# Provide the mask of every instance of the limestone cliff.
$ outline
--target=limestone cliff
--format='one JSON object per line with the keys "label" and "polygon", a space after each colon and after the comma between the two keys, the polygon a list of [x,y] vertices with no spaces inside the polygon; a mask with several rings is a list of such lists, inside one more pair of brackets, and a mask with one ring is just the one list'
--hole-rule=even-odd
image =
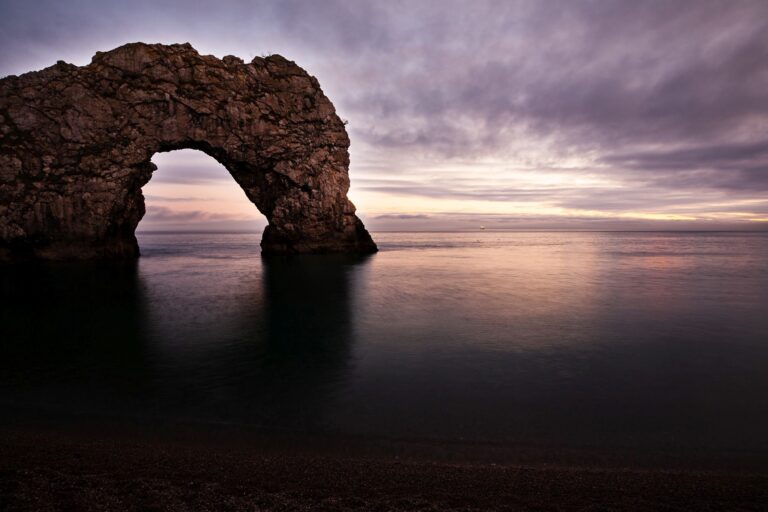
{"label": "limestone cliff", "polygon": [[263,253],[374,252],[376,247],[346,196],[348,190],[349,140],[344,126],[314,77],[278,54],[246,63],[236,57],[201,56],[189,44],[169,45],[134,43],[94,56],[90,65],[79,67],[62,62],[43,70],[0,79],[0,262],[31,258],[46,259],[136,257],[139,249],[133,232],[145,211],[141,187],[147,183],[156,167],[149,161],[155,153],[185,148],[202,150],[223,165],[269,222],[262,239]]}

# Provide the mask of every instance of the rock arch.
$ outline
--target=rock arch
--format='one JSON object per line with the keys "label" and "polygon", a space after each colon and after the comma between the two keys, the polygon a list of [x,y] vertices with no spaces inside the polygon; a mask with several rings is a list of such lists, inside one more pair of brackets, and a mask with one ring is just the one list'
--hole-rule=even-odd
{"label": "rock arch", "polygon": [[79,67],[62,62],[41,71],[0,79],[0,260],[41,259],[130,258],[139,256],[134,231],[145,211],[141,189],[156,168],[150,160],[154,153],[189,148],[203,151],[223,165],[269,222],[261,240],[264,254],[348,252],[369,254],[377,249],[346,195],[348,190],[349,140],[344,126],[316,80],[294,63],[276,55],[246,63],[236,57],[200,56],[190,44],[170,45],[132,43],[104,53],[98,52],[88,66]]}

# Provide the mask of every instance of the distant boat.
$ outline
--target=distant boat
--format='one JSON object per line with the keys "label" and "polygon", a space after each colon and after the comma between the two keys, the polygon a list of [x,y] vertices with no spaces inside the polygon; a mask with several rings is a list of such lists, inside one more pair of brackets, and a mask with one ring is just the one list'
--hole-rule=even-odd
{"label": "distant boat", "polygon": [[482,226],[481,224],[480,228],[481,230],[485,230],[485,226]]}

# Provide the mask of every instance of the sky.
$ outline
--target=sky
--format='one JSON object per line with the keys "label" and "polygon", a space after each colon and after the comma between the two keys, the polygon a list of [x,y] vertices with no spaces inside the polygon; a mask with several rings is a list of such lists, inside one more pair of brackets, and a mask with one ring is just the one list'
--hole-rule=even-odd
{"label": "sky", "polygon": [[[350,195],[366,225],[373,230],[530,229],[768,229],[768,1],[597,1],[310,0],[302,1],[12,1],[0,0],[0,76],[45,68],[60,59],[83,66],[98,52],[130,42],[189,42],[201,53],[245,58],[277,53],[297,62],[318,80],[347,126],[351,140]],[[189,150],[154,156],[158,170],[144,189],[148,212],[139,229],[260,229],[266,222],[223,168],[205,154]]]}

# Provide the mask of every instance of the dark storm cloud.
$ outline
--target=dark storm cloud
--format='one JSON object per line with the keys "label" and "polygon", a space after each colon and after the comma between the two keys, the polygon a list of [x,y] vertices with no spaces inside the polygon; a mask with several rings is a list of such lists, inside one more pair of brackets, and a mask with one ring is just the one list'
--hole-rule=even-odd
{"label": "dark storm cloud", "polygon": [[367,51],[378,53],[397,44],[398,23],[397,10],[388,8],[387,2],[363,2],[355,0],[325,0],[320,2],[304,0],[285,0],[278,2],[257,2],[260,8],[273,17],[285,37],[295,38],[309,45],[319,45],[320,49],[337,48],[347,52],[351,49],[356,53]]}
{"label": "dark storm cloud", "polygon": [[741,193],[763,192],[768,191],[768,139],[750,143],[741,143],[685,147],[680,149],[631,152],[606,155],[601,158],[602,162],[628,170],[638,171],[640,176],[644,175],[648,181],[673,190],[679,188],[719,188]]}
{"label": "dark storm cloud", "polygon": [[[270,33],[272,46],[309,54],[318,71],[330,74],[322,81],[345,93],[336,100],[340,108],[363,121],[350,129],[375,146],[430,151],[450,156],[503,151],[510,143],[510,131],[524,128],[537,136],[551,136],[559,147],[596,147],[704,139],[710,143],[721,143],[729,137],[749,137],[740,131],[768,113],[768,3],[763,1],[639,1],[497,2],[423,1],[419,2],[295,1],[273,2],[138,2],[127,8],[118,4],[95,2],[4,2],[0,54],[2,68],[13,68],[46,49],[53,64],[57,51],[75,47],[108,48],[107,38],[119,43],[142,37],[204,39],[216,34],[224,41],[240,36],[264,46],[260,33]],[[249,52],[269,50],[255,46]]]}
{"label": "dark storm cloud", "polygon": [[[409,57],[418,63],[410,71],[397,73],[388,65],[389,81],[361,91],[349,102],[350,109],[369,112],[381,120],[357,130],[372,144],[426,149],[449,155],[502,149],[510,143],[508,130],[523,128],[537,136],[551,136],[559,146],[603,149],[642,143],[690,142],[703,139],[712,143],[751,136],[742,132],[768,114],[768,2],[565,2],[537,4],[524,27],[505,28],[503,23],[490,22],[491,32],[481,25],[474,28],[486,37],[470,37],[475,47],[445,51],[445,33],[423,35],[423,45],[434,44],[437,50]],[[487,21],[498,14],[484,2],[478,9],[486,8]]]}
{"label": "dark storm cloud", "polygon": [[660,169],[664,170],[677,169],[692,169],[709,168],[713,166],[731,168],[740,168],[753,162],[759,160],[768,162],[768,140],[762,140],[755,143],[699,146],[665,151],[647,151],[604,156],[601,161],[642,169]]}

